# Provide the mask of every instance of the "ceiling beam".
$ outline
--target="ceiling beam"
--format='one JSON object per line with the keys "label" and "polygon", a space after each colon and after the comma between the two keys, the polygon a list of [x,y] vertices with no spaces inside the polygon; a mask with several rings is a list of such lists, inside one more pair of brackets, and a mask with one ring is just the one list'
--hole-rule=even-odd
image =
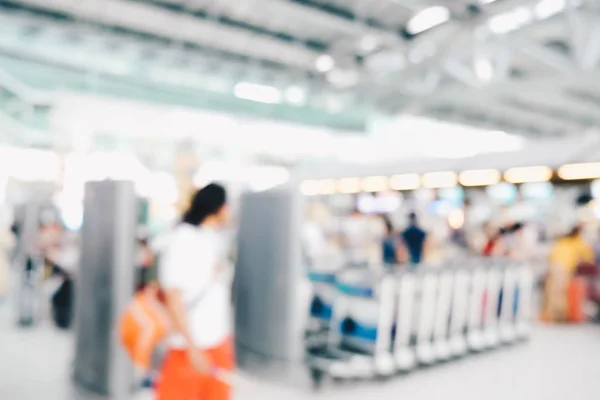
{"label": "ceiling beam", "polygon": [[516,125],[523,126],[526,131],[528,126],[538,128],[544,131],[552,132],[557,130],[565,132],[580,132],[582,128],[581,124],[565,121],[558,117],[551,115],[541,115],[524,110],[512,107],[500,101],[496,96],[477,90],[460,87],[456,87],[441,91],[434,96],[431,101],[425,103],[425,107],[429,107],[433,104],[443,105],[447,105],[456,109],[463,109],[469,112],[475,112],[488,115],[496,119],[501,118],[509,120]]}
{"label": "ceiling beam", "polygon": [[315,60],[320,54],[300,44],[287,42],[265,35],[250,32],[242,29],[227,27],[216,21],[201,19],[148,4],[119,0],[81,0],[77,1],[65,0],[16,0],[21,4],[64,13],[78,19],[130,29],[140,32],[162,36],[173,40],[192,43],[250,57],[274,62],[306,70],[314,70]]}
{"label": "ceiling beam", "polygon": [[559,83],[560,79],[527,79],[523,80],[512,80],[487,87],[485,91],[491,95],[506,99],[512,98],[529,103],[540,108],[545,108],[549,110],[555,109],[565,111],[574,116],[581,116],[590,120],[594,120],[600,127],[600,118],[597,117],[598,113],[598,108],[584,101],[568,96],[564,91],[564,87]]}

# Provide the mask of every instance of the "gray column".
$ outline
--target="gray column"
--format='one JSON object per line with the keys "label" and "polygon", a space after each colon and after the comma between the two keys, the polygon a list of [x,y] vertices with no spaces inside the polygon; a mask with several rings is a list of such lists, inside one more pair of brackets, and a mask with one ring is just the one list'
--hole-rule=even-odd
{"label": "gray column", "polygon": [[294,383],[307,378],[307,367],[302,367],[305,354],[304,343],[304,325],[308,311],[307,294],[303,291],[302,281],[307,279],[307,274],[301,261],[300,231],[303,207],[302,199],[295,191],[282,189],[266,192],[245,194],[242,199],[238,240],[238,257],[235,280],[235,318],[236,354],[239,366],[249,372],[275,381],[290,380]]}
{"label": "gray column", "polygon": [[132,387],[133,369],[116,336],[116,325],[121,314],[131,299],[134,286],[135,246],[135,234],[137,217],[136,200],[133,182],[111,181],[87,183],[85,188],[84,219],[82,230],[80,267],[77,278],[76,317],[76,349],[73,380],[77,391],[83,399],[100,397],[121,400],[129,398]]}

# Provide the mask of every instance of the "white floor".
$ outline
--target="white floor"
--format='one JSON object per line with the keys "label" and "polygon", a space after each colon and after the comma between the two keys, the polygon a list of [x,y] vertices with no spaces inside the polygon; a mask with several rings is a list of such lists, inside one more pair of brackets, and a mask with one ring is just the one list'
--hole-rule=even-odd
{"label": "white floor", "polygon": [[[522,399],[567,400],[596,400],[600,398],[600,326],[539,326],[529,343],[503,349],[420,371],[382,383],[355,383],[327,387],[320,393],[302,392],[281,388],[262,382],[239,388],[236,394],[236,400],[273,400],[278,399],[294,400],[314,397],[326,400],[342,399],[346,400],[363,399],[370,397],[380,400],[401,398],[412,400],[456,399],[465,400],[518,400]],[[68,381],[72,347],[70,335],[55,330],[46,324],[31,330],[18,330],[11,317],[11,310],[5,305],[0,305],[0,400],[70,400]]]}

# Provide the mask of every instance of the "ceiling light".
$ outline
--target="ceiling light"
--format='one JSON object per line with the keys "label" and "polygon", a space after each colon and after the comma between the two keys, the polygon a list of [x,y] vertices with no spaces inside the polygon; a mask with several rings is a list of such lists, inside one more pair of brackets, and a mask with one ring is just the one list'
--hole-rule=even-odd
{"label": "ceiling light", "polygon": [[594,179],[600,177],[600,163],[580,163],[576,164],[569,164],[561,166],[558,171],[558,175],[561,179],[566,180],[573,180]]}
{"label": "ceiling light", "polygon": [[395,190],[412,190],[416,189],[420,187],[420,176],[417,174],[401,174],[399,175],[395,175],[391,177],[389,181],[389,185],[390,189]]}
{"label": "ceiling light", "polygon": [[407,24],[406,28],[409,34],[415,35],[447,21],[450,19],[450,11],[446,7],[440,6],[434,6],[423,10],[415,15]]}
{"label": "ceiling light", "polygon": [[514,183],[541,182],[550,180],[552,176],[552,169],[546,166],[534,166],[532,167],[522,167],[512,168],[508,170],[504,173],[504,179],[509,182]]}
{"label": "ceiling light", "polygon": [[274,87],[265,85],[262,85],[244,82],[240,82],[234,86],[234,95],[239,98],[258,102],[271,104],[280,103],[282,99],[282,95],[281,91]]}
{"label": "ceiling light", "polygon": [[422,183],[424,187],[433,189],[434,188],[443,188],[456,186],[457,182],[457,177],[455,173],[451,171],[444,171],[440,172],[425,173],[422,177]]}
{"label": "ceiling light", "polygon": [[504,34],[518,29],[530,22],[533,18],[532,11],[526,7],[519,7],[511,11],[500,14],[489,19],[488,26],[491,32],[498,34]]}
{"label": "ceiling light", "polygon": [[337,190],[339,193],[348,194],[356,193],[360,192],[361,188],[361,182],[359,178],[342,178],[337,183]]}
{"label": "ceiling light", "polygon": [[362,189],[367,192],[379,192],[384,191],[388,189],[388,178],[384,176],[374,176],[372,177],[368,177],[363,179],[361,185]]}
{"label": "ceiling light", "polygon": [[306,91],[300,87],[296,86],[290,86],[285,90],[284,95],[285,100],[289,103],[295,105],[302,105],[306,103],[306,97],[307,99]]}
{"label": "ceiling light", "polygon": [[318,181],[319,187],[319,194],[324,195],[330,195],[335,193],[336,187],[336,181],[333,179],[325,179]]}
{"label": "ceiling light", "polygon": [[459,179],[460,184],[464,186],[483,186],[496,184],[500,181],[501,175],[499,171],[492,169],[482,169],[480,170],[470,170],[464,171],[460,174]]}
{"label": "ceiling light", "polygon": [[300,188],[301,193],[306,196],[311,196],[318,195],[320,191],[319,181],[313,180],[308,180],[301,183]]}
{"label": "ceiling light", "polygon": [[566,7],[566,0],[541,0],[535,5],[534,10],[535,16],[539,19],[546,19],[558,14],[563,11]]}
{"label": "ceiling light", "polygon": [[335,61],[332,56],[331,56],[327,54],[323,54],[318,57],[315,64],[316,68],[319,72],[327,72],[332,70],[335,66]]}
{"label": "ceiling light", "polygon": [[464,225],[465,219],[464,211],[460,209],[456,209],[452,211],[451,211],[448,217],[448,223],[451,228],[455,230],[461,229]]}
{"label": "ceiling light", "polygon": [[365,52],[369,53],[375,50],[379,47],[379,43],[378,38],[372,35],[368,35],[364,37],[360,41],[359,45],[361,49]]}
{"label": "ceiling light", "polygon": [[359,80],[359,76],[357,71],[351,70],[334,69],[327,74],[327,78],[328,82],[337,87],[342,88],[347,88],[353,86],[357,84]]}
{"label": "ceiling light", "polygon": [[480,81],[485,82],[489,82],[493,77],[494,71],[492,62],[486,58],[481,58],[476,60],[474,68],[477,76]]}
{"label": "ceiling light", "polygon": [[482,5],[490,4],[495,2],[498,0],[479,0],[478,3]]}

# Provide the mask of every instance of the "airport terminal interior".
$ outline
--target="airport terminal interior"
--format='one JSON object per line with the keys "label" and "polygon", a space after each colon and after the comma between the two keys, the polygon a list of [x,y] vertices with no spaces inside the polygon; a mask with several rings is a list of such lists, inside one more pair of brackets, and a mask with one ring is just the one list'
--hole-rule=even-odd
{"label": "airport terminal interior", "polygon": [[600,397],[600,69],[600,0],[0,0],[0,400],[106,400],[385,399],[596,400]]}

